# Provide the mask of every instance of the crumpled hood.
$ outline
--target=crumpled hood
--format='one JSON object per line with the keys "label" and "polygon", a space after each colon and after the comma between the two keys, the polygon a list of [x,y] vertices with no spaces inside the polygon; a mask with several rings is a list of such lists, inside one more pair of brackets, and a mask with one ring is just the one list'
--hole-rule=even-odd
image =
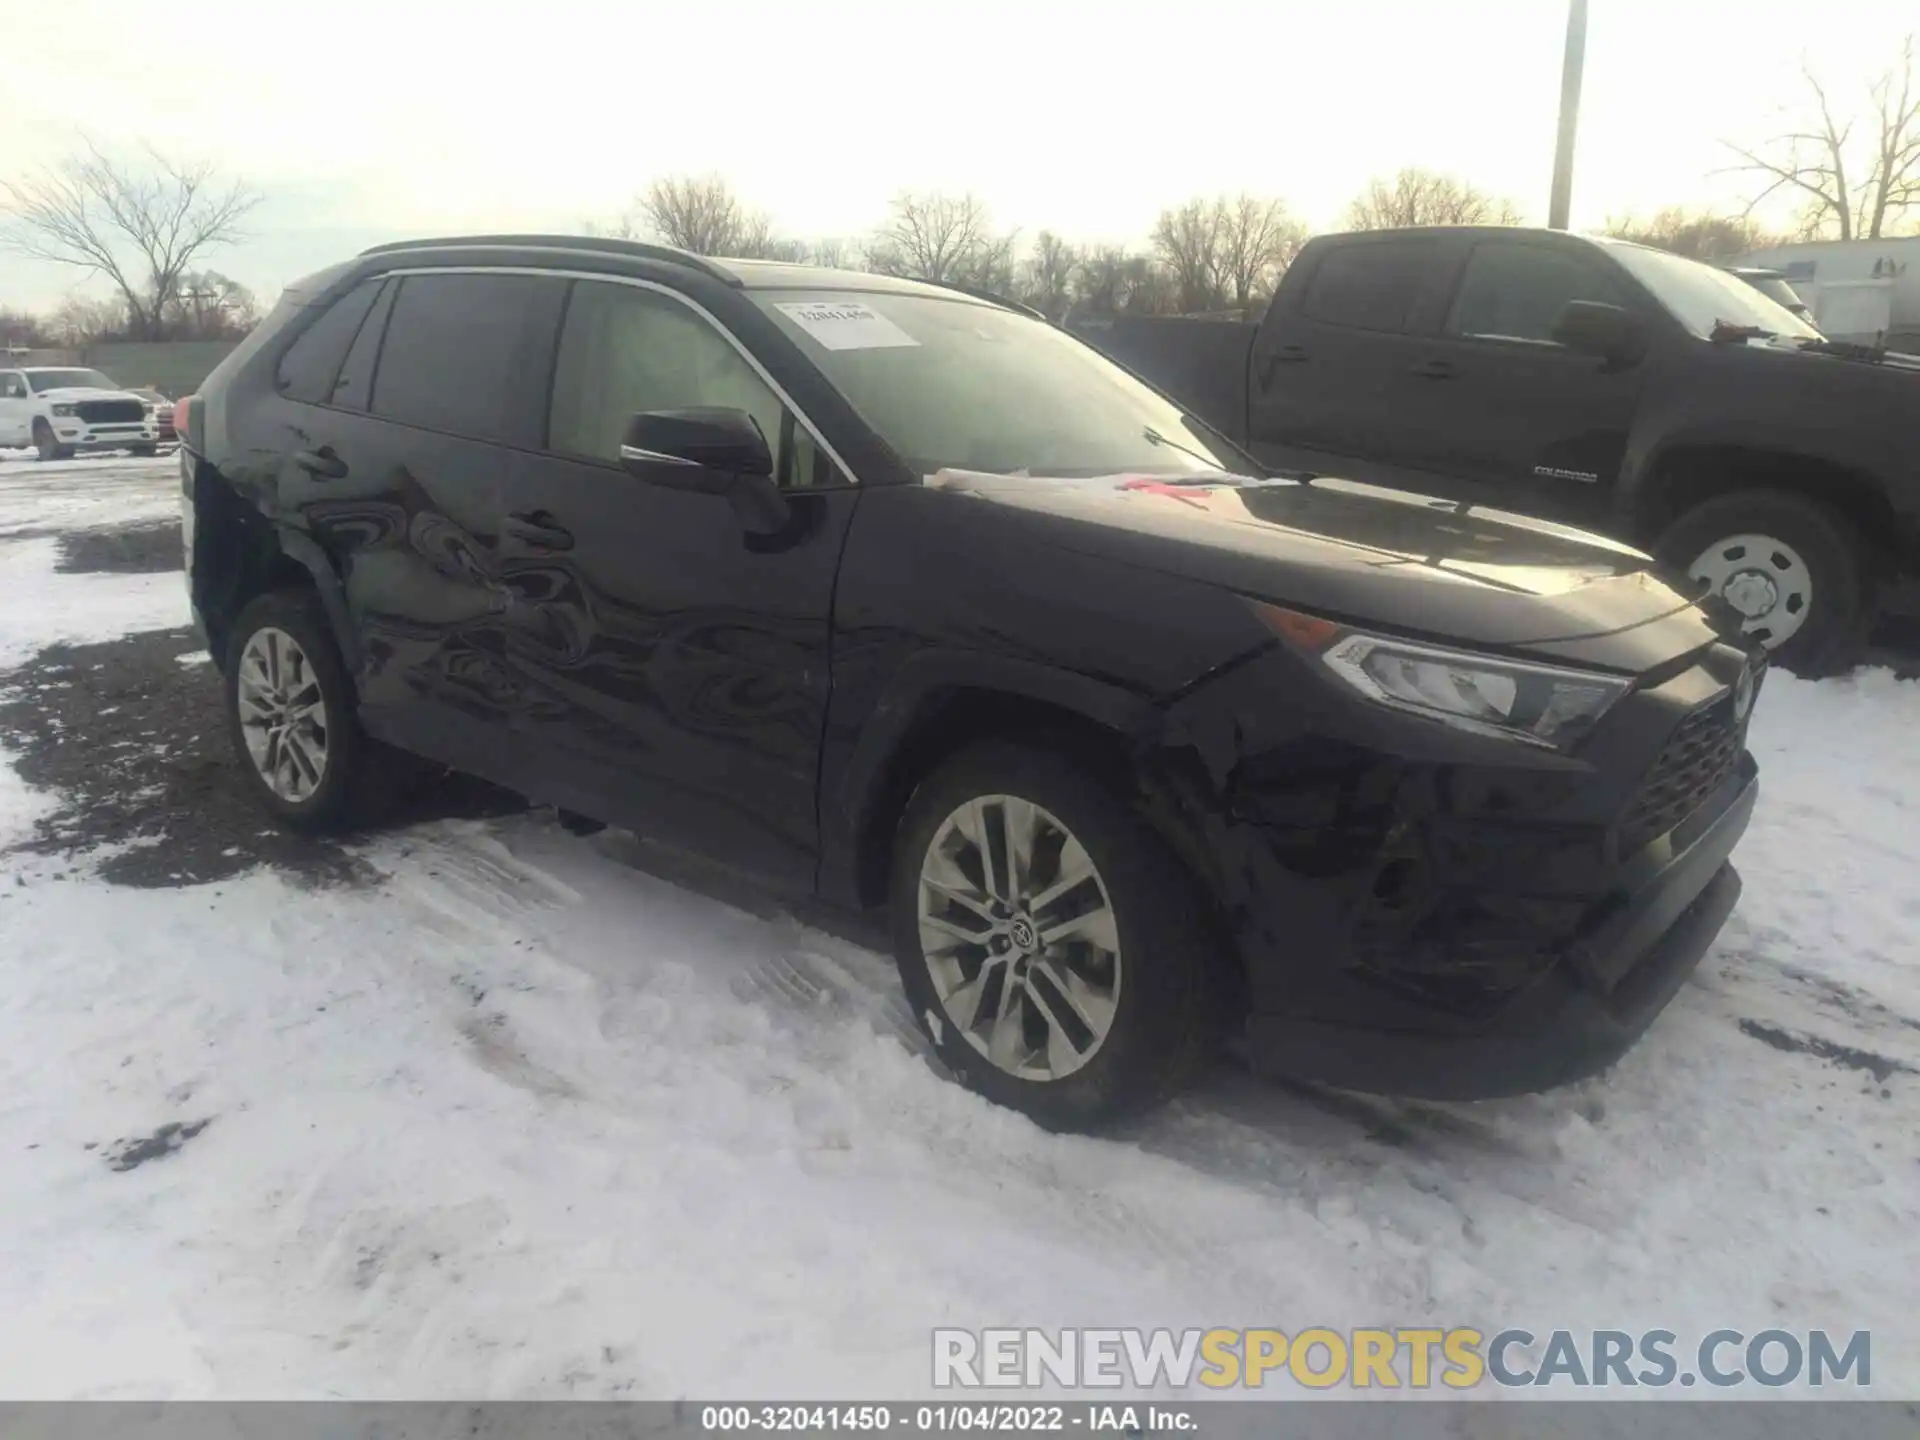
{"label": "crumpled hood", "polygon": [[[927,478],[926,484],[1020,512],[1049,527],[1049,543],[1231,588],[1243,594],[1343,620],[1472,644],[1522,649],[1636,670],[1707,643],[1717,636],[1711,621],[1643,553],[1594,534],[1521,516],[1353,482],[1323,478],[1307,483],[1222,477],[1219,484],[1169,483],[1171,477],[1109,476],[1086,479],[987,475],[948,470]],[[1605,641],[1657,621],[1668,623],[1625,647]]]}

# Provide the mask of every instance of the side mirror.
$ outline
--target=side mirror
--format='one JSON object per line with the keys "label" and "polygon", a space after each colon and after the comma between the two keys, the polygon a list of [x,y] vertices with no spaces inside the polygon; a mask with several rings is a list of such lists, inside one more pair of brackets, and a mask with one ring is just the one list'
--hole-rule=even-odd
{"label": "side mirror", "polygon": [[1643,329],[1637,317],[1622,307],[1597,302],[1573,301],[1566,305],[1555,324],[1551,339],[1567,348],[1615,362],[1631,361],[1638,358],[1643,347]]}
{"label": "side mirror", "polygon": [[640,412],[631,418],[620,451],[622,467],[637,478],[668,488],[729,498],[747,529],[764,535],[778,532],[789,520],[791,508],[773,480],[773,460],[769,445],[752,417],[738,409],[706,407],[682,410]]}
{"label": "side mirror", "polygon": [[723,477],[750,475],[771,478],[773,465],[769,446],[753,419],[743,410],[710,407],[684,410],[640,412],[631,418],[621,449],[622,464],[629,472],[658,483],[674,484],[674,471],[702,471],[710,478],[706,484],[680,484],[674,488],[725,490],[726,485],[713,483]]}

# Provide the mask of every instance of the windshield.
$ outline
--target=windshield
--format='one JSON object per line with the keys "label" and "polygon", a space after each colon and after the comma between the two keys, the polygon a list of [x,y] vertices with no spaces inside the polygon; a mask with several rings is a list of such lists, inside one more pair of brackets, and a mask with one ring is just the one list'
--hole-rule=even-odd
{"label": "windshield", "polygon": [[1808,319],[1808,310],[1797,294],[1784,279],[1772,277],[1742,277],[1759,292],[1801,318]]}
{"label": "windshield", "polygon": [[57,389],[84,388],[117,389],[113,381],[97,370],[85,369],[48,369],[27,372],[28,384],[35,393],[43,393]]}
{"label": "windshield", "polygon": [[1015,312],[963,299],[881,293],[761,291],[752,296],[904,461],[923,476],[945,469],[1071,477],[1128,472],[1174,477],[1219,470],[1257,474],[1253,464],[1212,432],[1085,345],[1045,323]]}
{"label": "windshield", "polygon": [[1752,327],[1777,336],[1799,339],[1821,339],[1815,329],[1744,280],[1719,269],[1658,250],[1631,244],[1612,244],[1608,249],[1690,332],[1701,338],[1710,338],[1718,325]]}

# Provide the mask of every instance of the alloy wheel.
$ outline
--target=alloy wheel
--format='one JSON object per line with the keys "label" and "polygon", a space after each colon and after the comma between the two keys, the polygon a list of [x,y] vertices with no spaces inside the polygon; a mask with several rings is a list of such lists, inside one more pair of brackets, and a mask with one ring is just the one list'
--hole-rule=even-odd
{"label": "alloy wheel", "polygon": [[236,701],[247,751],[262,780],[280,799],[296,804],[310,798],[326,777],[329,754],[327,720],[322,689],[311,661],[294,637],[279,628],[262,627],[248,639],[241,656],[236,688]]}
{"label": "alloy wheel", "polygon": [[1108,888],[1084,846],[1054,814],[1020,797],[997,794],[975,797],[957,808],[938,826],[922,860],[918,889],[918,930],[925,962],[946,1017],[979,1055],[1006,1075],[1049,1082],[1071,1074],[1090,1062],[1108,1039],[1118,1006],[1124,974],[1117,925]]}
{"label": "alloy wheel", "polygon": [[1742,618],[1742,631],[1771,650],[1780,647],[1802,628],[1811,609],[1814,592],[1811,571],[1797,549],[1776,538],[1758,534],[1739,534],[1723,539],[1704,549],[1688,568],[1692,578],[1708,582],[1712,592],[1724,598]]}

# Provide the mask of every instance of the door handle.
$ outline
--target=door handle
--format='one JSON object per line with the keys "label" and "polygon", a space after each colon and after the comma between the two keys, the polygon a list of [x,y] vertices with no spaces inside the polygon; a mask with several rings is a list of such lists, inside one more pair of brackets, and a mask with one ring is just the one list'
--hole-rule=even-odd
{"label": "door handle", "polygon": [[1457,368],[1450,360],[1434,359],[1421,362],[1412,367],[1411,373],[1421,378],[1438,379],[1451,379],[1457,374]]}
{"label": "door handle", "polygon": [[1303,346],[1292,344],[1279,346],[1268,352],[1264,359],[1261,380],[1262,389],[1270,386],[1277,370],[1280,365],[1306,363],[1310,357]]}
{"label": "door handle", "polygon": [[318,479],[336,479],[344,477],[348,472],[348,467],[329,446],[322,446],[317,450],[296,452],[293,457],[294,463]]}
{"label": "door handle", "polygon": [[509,513],[503,527],[503,534],[533,549],[552,551],[569,551],[575,543],[572,533],[558,524],[550,513],[542,510]]}

